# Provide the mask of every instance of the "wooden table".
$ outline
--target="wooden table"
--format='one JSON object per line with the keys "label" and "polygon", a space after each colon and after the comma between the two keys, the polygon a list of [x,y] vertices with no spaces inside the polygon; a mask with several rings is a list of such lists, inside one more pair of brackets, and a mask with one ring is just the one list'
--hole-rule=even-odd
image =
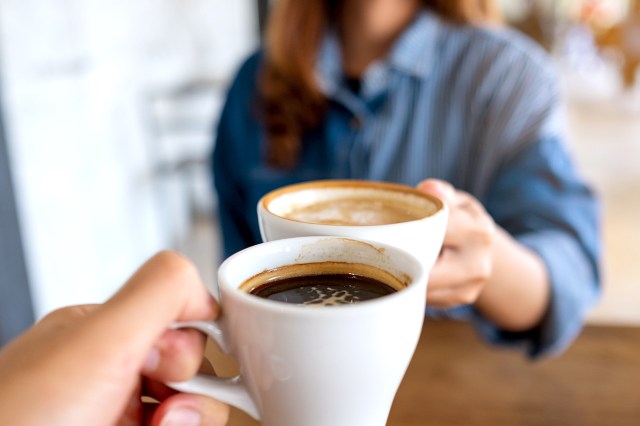
{"label": "wooden table", "polygon": [[[466,323],[427,320],[415,355],[396,397],[388,422],[388,426],[466,426],[470,425],[505,426],[561,425],[574,426],[640,426],[640,327],[588,326],[568,351],[560,357],[531,362],[517,352],[489,347],[482,343]],[[259,424],[233,408],[229,426],[254,426]],[[217,352],[211,357],[220,373],[229,368],[229,359],[221,358]]]}

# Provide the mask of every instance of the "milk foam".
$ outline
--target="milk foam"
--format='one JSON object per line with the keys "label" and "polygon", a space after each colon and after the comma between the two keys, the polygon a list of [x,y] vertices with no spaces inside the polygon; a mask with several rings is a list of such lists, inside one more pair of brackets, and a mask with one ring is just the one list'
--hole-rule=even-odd
{"label": "milk foam", "polygon": [[427,215],[424,211],[413,206],[399,201],[392,202],[369,198],[360,198],[356,199],[335,199],[299,207],[290,211],[285,217],[302,222],[341,225],[377,225],[406,222],[419,219]]}
{"label": "milk foam", "polygon": [[336,225],[376,225],[398,223],[416,220],[429,216],[437,210],[435,203],[429,199],[415,194],[376,188],[327,187],[301,190],[284,194],[272,200],[268,207],[273,213],[292,220],[309,223]]}

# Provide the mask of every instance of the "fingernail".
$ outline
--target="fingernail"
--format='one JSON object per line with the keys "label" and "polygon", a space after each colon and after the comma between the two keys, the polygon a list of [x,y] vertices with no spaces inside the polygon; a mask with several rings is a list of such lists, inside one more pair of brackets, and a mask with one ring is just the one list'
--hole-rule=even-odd
{"label": "fingernail", "polygon": [[201,417],[200,413],[192,409],[188,408],[178,408],[168,412],[168,414],[161,420],[160,426],[199,426],[201,421]]}
{"label": "fingernail", "polygon": [[160,354],[157,348],[151,348],[148,352],[142,367],[142,373],[149,373],[154,372],[158,368],[160,361]]}

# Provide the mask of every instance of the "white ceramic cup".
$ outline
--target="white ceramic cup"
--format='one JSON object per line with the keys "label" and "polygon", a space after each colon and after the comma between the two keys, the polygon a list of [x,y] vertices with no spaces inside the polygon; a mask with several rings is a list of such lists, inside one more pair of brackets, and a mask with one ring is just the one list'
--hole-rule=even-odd
{"label": "white ceramic cup", "polygon": [[[220,267],[218,273],[221,309],[221,316],[217,321],[175,324],[177,328],[188,327],[199,329],[214,339],[224,351],[235,356],[240,368],[240,375],[234,378],[196,377],[189,381],[169,385],[180,391],[207,395],[240,408],[267,426],[385,426],[395,395],[415,350],[423,324],[427,281],[427,271],[416,258],[403,250],[385,244],[334,237],[300,237],[258,244],[229,257]],[[268,300],[248,293],[239,288],[247,279],[266,270],[292,264],[304,264],[318,262],[343,262],[370,265],[387,272],[407,285],[400,291],[374,299],[348,305],[321,307],[311,307]]]}
{"label": "white ceramic cup", "polygon": [[[337,236],[377,241],[397,246],[415,255],[429,271],[432,267],[440,252],[446,229],[448,217],[448,208],[440,199],[409,186],[398,184],[382,182],[351,180],[320,180],[286,186],[272,191],[261,198],[257,206],[260,231],[263,241],[269,241],[285,238],[316,235]],[[398,223],[372,224],[368,223],[384,202],[402,212],[411,210],[413,217]],[[330,219],[334,223],[318,223],[315,217],[296,217],[295,212],[302,208],[323,203],[333,207],[343,205],[345,212],[324,212],[325,219]],[[354,200],[361,200],[365,204],[350,203]],[[344,200],[350,200],[348,204],[344,208]]]}

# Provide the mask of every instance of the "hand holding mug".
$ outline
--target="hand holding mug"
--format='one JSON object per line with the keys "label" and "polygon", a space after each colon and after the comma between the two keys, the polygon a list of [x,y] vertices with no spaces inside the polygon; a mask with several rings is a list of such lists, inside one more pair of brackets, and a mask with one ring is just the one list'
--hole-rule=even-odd
{"label": "hand holding mug", "polygon": [[431,272],[427,303],[441,307],[447,307],[464,304],[473,304],[476,309],[504,330],[519,331],[531,329],[539,323],[547,311],[551,291],[546,265],[537,253],[519,242],[505,230],[496,224],[478,200],[466,192],[457,190],[447,182],[430,179],[419,183],[418,188],[443,199],[450,209],[450,216],[444,239],[443,249]]}
{"label": "hand holding mug", "polygon": [[427,304],[445,308],[458,305],[475,303],[491,276],[493,264],[493,244],[496,227],[492,219],[478,200],[466,192],[457,190],[447,182],[433,179],[422,181],[417,187],[421,190],[439,197],[449,206],[449,218],[441,252],[430,273],[430,283],[427,294]]}
{"label": "hand holding mug", "polygon": [[[0,424],[74,425],[153,424],[173,425],[226,424],[229,408],[222,403],[202,396],[176,393],[159,382],[170,380],[185,380],[193,376],[201,362],[204,344],[202,336],[192,330],[169,330],[168,326],[175,321],[214,319],[218,312],[217,304],[206,291],[193,264],[175,253],[164,252],[155,256],[142,266],[120,291],[104,305],[87,305],[64,308],[50,314],[0,352]],[[161,402],[154,404],[143,404],[140,399],[144,394]]]}
{"label": "hand holding mug", "polygon": [[424,301],[427,283],[427,271],[416,257],[392,245],[335,237],[301,237],[277,240],[252,246],[228,258],[219,268],[218,281],[222,314],[218,321],[179,323],[174,327],[191,327],[203,331],[215,340],[224,351],[234,355],[240,367],[240,376],[233,378],[198,377],[185,383],[171,383],[172,387],[185,392],[207,395],[238,407],[268,426],[381,426],[385,424],[396,392],[417,345],[424,318]]}
{"label": "hand holding mug", "polygon": [[[239,362],[241,375],[234,378],[197,378],[184,383],[170,383],[177,390],[211,396],[240,408],[267,426],[372,426],[385,424],[396,392],[415,349],[423,324],[428,272],[439,254],[447,223],[447,206],[438,198],[408,186],[388,183],[347,180],[325,180],[286,186],[265,195],[258,204],[258,216],[263,242],[229,257],[218,270],[218,282],[223,313],[219,321],[179,324],[175,327],[192,327],[204,332],[214,339],[224,351],[233,354]],[[346,303],[350,306],[326,306]]]}

